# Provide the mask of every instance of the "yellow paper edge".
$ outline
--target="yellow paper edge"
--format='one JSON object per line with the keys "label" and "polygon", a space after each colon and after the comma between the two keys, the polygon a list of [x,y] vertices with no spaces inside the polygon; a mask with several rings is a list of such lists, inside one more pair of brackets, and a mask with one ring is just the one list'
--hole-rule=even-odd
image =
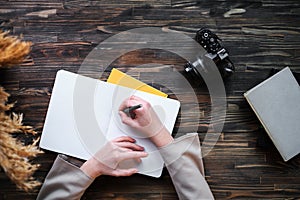
{"label": "yellow paper edge", "polygon": [[107,82],[130,88],[153,94],[164,97],[167,97],[168,95],[136,79],[124,73],[117,69],[113,68],[108,78]]}

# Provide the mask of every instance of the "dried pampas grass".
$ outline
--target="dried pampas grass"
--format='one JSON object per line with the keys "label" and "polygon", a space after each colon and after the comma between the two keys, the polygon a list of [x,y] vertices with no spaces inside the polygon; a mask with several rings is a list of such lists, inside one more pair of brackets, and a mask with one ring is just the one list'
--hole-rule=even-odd
{"label": "dried pampas grass", "polygon": [[27,55],[30,53],[31,47],[31,42],[27,42],[21,41],[18,37],[8,36],[9,32],[2,32],[0,29],[0,67],[7,67],[22,63]]}
{"label": "dried pampas grass", "polygon": [[[0,164],[9,178],[17,185],[17,187],[25,191],[30,191],[41,184],[33,178],[34,172],[38,169],[39,165],[30,163],[30,159],[37,156],[38,154],[42,153],[37,146],[38,139],[33,140],[32,144],[25,145],[11,134],[20,133],[36,135],[36,133],[32,127],[22,125],[22,114],[9,113],[9,111],[14,105],[7,103],[9,95],[1,86],[0,89]],[[30,51],[31,42],[24,42],[15,37],[8,36],[6,32],[0,32],[0,67],[8,67],[22,62]]]}

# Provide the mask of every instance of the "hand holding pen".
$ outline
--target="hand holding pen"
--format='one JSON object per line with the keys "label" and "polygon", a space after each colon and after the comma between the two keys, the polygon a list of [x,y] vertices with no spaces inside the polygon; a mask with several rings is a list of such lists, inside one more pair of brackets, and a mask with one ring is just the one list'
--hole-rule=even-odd
{"label": "hand holding pen", "polygon": [[[170,143],[173,139],[170,134],[167,130],[164,125],[160,120],[150,103],[136,96],[132,96],[127,99],[120,105],[119,112],[122,122],[127,125],[135,129],[139,132],[143,134],[142,136],[150,138],[156,146],[160,147]],[[129,114],[130,112],[134,112],[134,118]]]}
{"label": "hand holding pen", "polygon": [[142,104],[137,104],[139,105],[131,106],[130,106],[124,109],[123,111],[126,115],[127,113],[127,116],[132,118],[133,120],[136,116],[134,112],[134,110],[138,109],[142,107]]}

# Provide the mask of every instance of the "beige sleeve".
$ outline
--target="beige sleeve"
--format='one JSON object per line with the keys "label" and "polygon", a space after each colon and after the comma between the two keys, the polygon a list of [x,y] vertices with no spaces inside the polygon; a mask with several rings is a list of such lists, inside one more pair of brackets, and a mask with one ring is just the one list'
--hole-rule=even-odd
{"label": "beige sleeve", "polygon": [[199,139],[197,133],[191,133],[176,139],[170,144],[164,147],[159,150],[165,162],[165,164],[171,177],[177,193],[180,200],[188,200],[195,199],[199,200],[204,199],[214,199],[213,195],[204,177],[204,170],[201,153],[201,149]]}
{"label": "beige sleeve", "polygon": [[77,161],[71,162],[69,157],[62,155],[58,155],[52,167],[47,176],[41,189],[38,195],[37,200],[49,200],[53,199],[58,200],[63,199],[74,200],[80,199],[83,194],[93,181],[94,180],[89,177],[74,164]]}
{"label": "beige sleeve", "polygon": [[[178,138],[168,145],[159,150],[164,160],[180,200],[200,199],[214,199],[209,187],[204,177],[204,170],[201,155],[201,150],[198,135],[196,134],[188,134],[179,138]],[[92,179],[79,169],[79,167],[70,162],[68,157],[61,155],[59,155],[56,159],[50,171],[47,176],[43,185],[38,195],[37,199],[49,200],[54,199],[58,200],[63,199],[68,199],[72,200],[76,199],[80,199],[83,194],[93,181]]]}

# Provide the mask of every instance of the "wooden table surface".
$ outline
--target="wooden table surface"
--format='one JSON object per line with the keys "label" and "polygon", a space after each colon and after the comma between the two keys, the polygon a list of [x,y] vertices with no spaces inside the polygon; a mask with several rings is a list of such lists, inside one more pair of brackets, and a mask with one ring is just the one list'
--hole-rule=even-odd
{"label": "wooden table surface", "polygon": [[[144,1],[140,0],[124,1],[111,0],[95,1],[76,0],[66,1],[26,0],[28,1],[12,0],[6,1],[0,0],[0,29],[9,30],[15,35],[23,34],[23,39],[34,42],[29,61],[20,67],[0,70],[0,82],[11,95],[10,101],[17,101],[14,111],[24,113],[24,123],[33,126],[41,134],[56,72],[61,69],[77,72],[84,58],[102,41],[122,31],[143,27],[160,27],[164,29],[175,30],[192,37],[199,28],[207,27],[214,31],[223,41],[224,46],[229,50],[230,56],[236,67],[236,73],[225,82],[227,97],[227,111],[225,124],[220,137],[213,149],[204,159],[206,178],[216,199],[287,199],[300,198],[300,156],[296,157],[285,163],[244,98],[243,93],[268,77],[271,68],[281,69],[288,65],[294,72],[300,72],[300,4],[298,0],[254,0],[240,1],[208,0],[199,1],[191,0],[157,0]],[[181,124],[177,123],[174,134],[177,137],[197,128],[202,142],[209,126],[214,126],[218,121],[210,122],[211,107],[209,94],[204,85],[193,86],[198,102],[193,101],[193,95],[182,88],[177,90],[176,80],[170,76],[171,72],[181,72],[185,60],[167,51],[145,49],[130,52],[116,59],[100,78],[105,81],[111,68],[116,67],[125,72],[167,93],[173,98],[181,97],[182,108],[191,112],[191,116],[181,117]],[[104,177],[98,178],[86,192],[82,199],[178,199],[167,171],[165,170],[159,179],[138,175],[124,178]],[[0,199],[36,199],[37,192],[25,193],[16,189],[0,168]],[[33,161],[43,165],[34,176],[43,181],[57,154],[47,151]],[[191,118],[193,111],[200,112],[200,118]],[[153,67],[153,63],[160,63],[161,65]],[[180,126],[182,131],[175,134]]]}

